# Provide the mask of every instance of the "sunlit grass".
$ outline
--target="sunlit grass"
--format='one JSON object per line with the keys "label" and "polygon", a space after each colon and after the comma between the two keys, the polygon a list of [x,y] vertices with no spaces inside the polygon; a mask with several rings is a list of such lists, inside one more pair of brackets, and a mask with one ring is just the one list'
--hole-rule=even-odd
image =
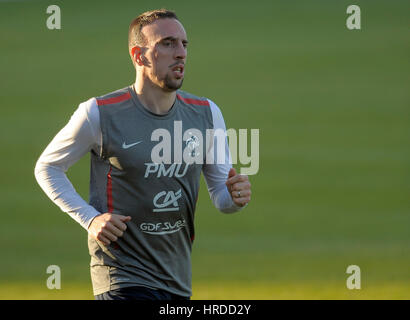
{"label": "sunlit grass", "polygon": [[312,282],[300,283],[258,283],[200,283],[194,286],[194,294],[192,298],[201,300],[216,299],[225,299],[268,300],[276,300],[287,299],[305,300],[309,299],[320,300],[324,299],[328,300],[339,299],[358,299],[362,300],[369,299],[410,299],[410,283],[381,283],[366,287],[363,287],[359,290],[348,290],[345,283],[328,283],[320,282],[316,283]]}
{"label": "sunlit grass", "polygon": [[[359,290],[351,290],[347,289],[345,283],[324,282],[278,283],[272,283],[252,282],[248,283],[240,282],[201,282],[194,284],[192,300],[303,300],[337,300],[341,299],[354,300],[369,300],[367,299],[388,300],[393,299],[406,300],[410,299],[410,282],[400,283],[395,282],[391,283],[380,283],[369,285],[365,285]],[[60,290],[51,290],[47,288],[45,283],[9,283],[0,285],[0,300],[93,300],[94,296],[92,295],[91,286],[83,283],[73,283],[62,286]]]}
{"label": "sunlit grass", "polygon": [[73,283],[61,286],[61,289],[48,289],[44,280],[44,283],[29,282],[25,283],[12,283],[0,284],[0,300],[87,300],[94,299],[91,288],[91,284],[89,285],[81,283]]}

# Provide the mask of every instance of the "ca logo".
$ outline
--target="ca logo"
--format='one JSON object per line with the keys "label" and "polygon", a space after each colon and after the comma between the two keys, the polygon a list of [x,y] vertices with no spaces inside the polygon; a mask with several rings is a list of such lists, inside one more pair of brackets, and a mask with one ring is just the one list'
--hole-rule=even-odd
{"label": "ca logo", "polygon": [[[175,211],[179,211],[179,208],[178,199],[181,198],[181,189],[180,189],[174,193],[173,191],[168,191],[170,192],[163,191],[159,193],[154,197],[153,202],[154,205],[156,209],[153,209],[153,212],[158,212]],[[159,203],[160,199],[163,198],[162,203]]]}

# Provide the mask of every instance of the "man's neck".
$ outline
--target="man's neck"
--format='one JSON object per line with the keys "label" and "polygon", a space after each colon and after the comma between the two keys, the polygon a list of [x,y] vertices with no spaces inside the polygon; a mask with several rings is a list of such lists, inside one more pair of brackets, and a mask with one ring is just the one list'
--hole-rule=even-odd
{"label": "man's neck", "polygon": [[134,85],[134,89],[137,95],[139,100],[143,105],[147,109],[151,112],[160,115],[168,113],[175,101],[176,95],[176,91],[167,92],[158,87],[146,82],[140,82],[136,81]]}

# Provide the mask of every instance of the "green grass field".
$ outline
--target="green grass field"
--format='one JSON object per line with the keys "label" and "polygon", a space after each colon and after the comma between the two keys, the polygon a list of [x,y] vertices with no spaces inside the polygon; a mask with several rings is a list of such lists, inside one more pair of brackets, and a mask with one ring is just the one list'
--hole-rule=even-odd
{"label": "green grass field", "polygon": [[[223,215],[213,208],[203,180],[196,215],[196,237],[193,250],[193,299],[410,299],[410,125],[409,1],[354,1],[361,9],[363,29],[350,31],[346,27],[346,9],[353,1],[189,1],[71,1],[0,1],[0,66],[1,146],[0,299],[92,299],[86,232],[50,202],[34,180],[35,161],[51,139],[67,121],[80,102],[131,84],[135,76],[127,51],[127,29],[132,18],[143,11],[163,7],[175,10],[185,26],[190,42],[184,90],[210,98],[220,106],[228,128],[260,128],[260,171],[250,178],[253,190],[252,202],[245,211],[232,215]],[[79,193],[88,200],[89,158],[85,157],[68,172]],[[46,28],[47,8],[52,3],[61,7],[62,29],[51,31]],[[49,290],[46,286],[48,265],[59,265],[62,273],[62,290]],[[357,264],[361,269],[361,290],[347,290],[346,267]]]}

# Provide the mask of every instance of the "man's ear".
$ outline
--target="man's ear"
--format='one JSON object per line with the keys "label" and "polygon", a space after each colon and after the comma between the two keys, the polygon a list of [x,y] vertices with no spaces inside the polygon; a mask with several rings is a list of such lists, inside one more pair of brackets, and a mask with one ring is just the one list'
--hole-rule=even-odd
{"label": "man's ear", "polygon": [[138,65],[142,66],[143,64],[141,57],[141,48],[137,46],[133,46],[135,47],[131,48],[131,54],[132,58]]}

